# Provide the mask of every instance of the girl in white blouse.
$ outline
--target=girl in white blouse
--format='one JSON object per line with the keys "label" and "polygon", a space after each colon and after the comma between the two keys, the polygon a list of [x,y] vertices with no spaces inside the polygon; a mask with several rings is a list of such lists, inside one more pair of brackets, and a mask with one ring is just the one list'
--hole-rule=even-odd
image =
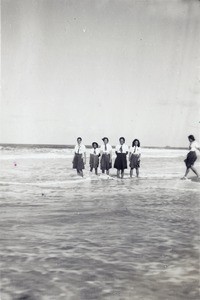
{"label": "girl in white blouse", "polygon": [[132,147],[130,149],[129,153],[130,169],[130,176],[132,179],[133,173],[133,169],[136,169],[136,176],[139,177],[140,160],[141,154],[140,145],[140,141],[137,139],[135,139],[132,143]]}
{"label": "girl in white blouse", "polygon": [[110,144],[108,143],[109,141],[110,140],[106,137],[105,137],[102,139],[104,143],[102,144],[100,149],[101,159],[101,167],[102,173],[105,173],[105,170],[108,176],[109,174],[109,170],[112,166],[112,148]]}
{"label": "girl in white blouse", "polygon": [[187,176],[190,170],[190,169],[196,174],[198,178],[200,177],[198,172],[195,167],[194,169],[194,164],[197,159],[197,150],[200,151],[200,147],[198,143],[196,141],[193,135],[189,135],[188,138],[189,142],[190,142],[189,146],[189,150],[190,150],[188,154],[187,155],[186,159],[184,160],[186,167],[186,171],[184,177],[181,179],[187,179]]}
{"label": "girl in white blouse", "polygon": [[77,170],[77,174],[83,177],[83,169],[85,168],[86,160],[86,148],[82,143],[82,139],[83,138],[79,137],[77,139],[77,144],[74,149],[74,157],[72,162],[73,164],[73,169],[75,169]]}
{"label": "girl in white blouse", "polygon": [[90,172],[94,171],[93,170],[94,167],[95,170],[95,174],[98,175],[99,158],[100,156],[100,150],[97,142],[93,142],[92,145],[92,149],[90,151]]}
{"label": "girl in white blouse", "polygon": [[121,178],[125,177],[124,176],[124,170],[127,169],[127,161],[128,147],[125,143],[125,139],[124,137],[120,137],[119,140],[120,144],[116,146],[115,151],[115,152],[117,156],[115,160],[114,167],[115,168],[117,169],[117,177],[120,178],[120,170],[121,172]]}

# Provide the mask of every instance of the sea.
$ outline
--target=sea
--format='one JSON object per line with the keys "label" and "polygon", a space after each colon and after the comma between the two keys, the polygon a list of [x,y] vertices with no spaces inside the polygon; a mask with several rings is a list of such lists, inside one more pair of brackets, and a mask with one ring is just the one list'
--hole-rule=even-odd
{"label": "sea", "polygon": [[[110,176],[100,174],[97,176],[89,172],[88,156],[83,178],[77,176],[76,171],[72,169],[73,150],[69,148],[62,149],[52,148],[34,148],[0,147],[0,206],[1,210],[0,227],[0,265],[1,269],[0,288],[0,300],[143,300],[199,300],[200,259],[200,183],[193,174],[189,174],[189,180],[180,180],[185,171],[184,160],[188,150],[174,149],[142,149],[140,177],[129,178],[129,169],[126,170],[124,179],[117,179],[115,169],[111,169]],[[195,165],[200,172],[200,158]]]}

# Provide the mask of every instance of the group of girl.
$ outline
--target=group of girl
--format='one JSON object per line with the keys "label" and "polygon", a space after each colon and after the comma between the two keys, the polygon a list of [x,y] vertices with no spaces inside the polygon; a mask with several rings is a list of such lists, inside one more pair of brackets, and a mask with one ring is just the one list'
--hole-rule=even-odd
{"label": "group of girl", "polygon": [[[124,170],[127,169],[127,157],[128,155],[130,170],[130,177],[134,176],[133,175],[133,170],[136,169],[136,176],[139,177],[140,159],[141,153],[140,146],[140,142],[138,139],[134,139],[130,148],[125,144],[125,138],[120,136],[119,143],[115,149],[116,156],[114,166],[117,170],[117,178],[124,177]],[[109,143],[109,138],[105,137],[102,139],[103,143],[100,148],[97,142],[92,142],[92,148],[90,152],[90,162],[89,160],[90,168],[90,173],[94,169],[97,176],[98,172],[99,162],[102,173],[109,175],[109,171],[112,167],[112,147]],[[191,169],[199,179],[200,175],[194,166],[194,164],[197,159],[197,150],[200,151],[200,147],[196,141],[193,135],[188,135],[189,145],[189,151],[185,160],[186,170],[185,174],[182,179],[187,179],[187,175]],[[73,168],[77,170],[77,174],[83,177],[83,169],[85,168],[86,160],[86,147],[82,143],[82,138],[78,136],[77,140],[77,144],[74,149]]]}
{"label": "group of girl", "polygon": [[[117,178],[124,178],[124,170],[127,169],[127,155],[129,159],[130,171],[130,177],[134,176],[133,175],[133,170],[136,169],[136,176],[139,177],[140,159],[141,154],[140,145],[140,141],[136,138],[132,143],[132,147],[129,148],[125,143],[125,138],[120,136],[119,143],[115,149],[116,156],[114,166],[117,170]],[[92,142],[92,148],[90,151],[90,158],[89,162],[90,166],[90,172],[94,172],[92,171],[95,170],[95,174],[98,175],[99,162],[102,173],[109,175],[109,171],[112,167],[112,147],[109,143],[109,139],[106,137],[102,138],[103,144],[99,147],[97,142]],[[78,136],[77,140],[77,144],[74,149],[73,168],[77,170],[77,174],[83,177],[83,169],[85,168],[86,160],[86,147],[82,143],[82,138]]]}

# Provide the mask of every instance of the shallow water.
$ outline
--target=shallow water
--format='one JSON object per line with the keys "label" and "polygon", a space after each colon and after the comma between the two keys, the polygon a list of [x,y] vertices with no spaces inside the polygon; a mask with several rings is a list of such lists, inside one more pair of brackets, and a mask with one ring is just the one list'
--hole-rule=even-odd
{"label": "shallow water", "polygon": [[142,158],[140,179],[129,179],[127,170],[124,181],[116,178],[114,169],[110,170],[113,178],[91,175],[86,169],[84,178],[77,177],[71,166],[71,150],[52,150],[48,149],[20,150],[7,149],[1,151],[0,161],[1,173],[0,179],[1,199],[1,300],[13,299],[15,300],[30,299],[44,300],[48,299],[93,300],[97,299],[108,300],[159,300],[180,300],[199,299],[199,203],[200,187],[199,182],[179,180],[184,172],[183,162],[185,151],[145,149]]}

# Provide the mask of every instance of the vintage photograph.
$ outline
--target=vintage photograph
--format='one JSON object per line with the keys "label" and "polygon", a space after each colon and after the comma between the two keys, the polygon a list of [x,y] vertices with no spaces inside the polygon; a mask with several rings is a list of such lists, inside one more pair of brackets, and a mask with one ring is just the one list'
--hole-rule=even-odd
{"label": "vintage photograph", "polygon": [[1,90],[0,115],[0,300],[200,300],[200,68],[200,0],[1,0]]}

